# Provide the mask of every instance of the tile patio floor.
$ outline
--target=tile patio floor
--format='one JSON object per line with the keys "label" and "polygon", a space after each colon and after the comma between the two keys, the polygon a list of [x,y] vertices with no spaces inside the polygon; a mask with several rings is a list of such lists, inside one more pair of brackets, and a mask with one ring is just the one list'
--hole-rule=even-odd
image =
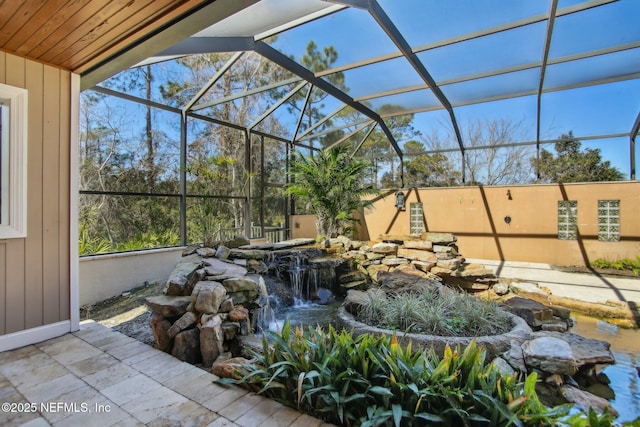
{"label": "tile patio floor", "polygon": [[0,403],[34,404],[35,412],[7,412],[4,407],[0,412],[0,426],[100,426],[150,426],[269,427],[273,426],[326,427],[331,425],[235,386],[228,387],[212,383],[218,377],[95,322],[82,323],[80,331],[57,338],[0,354]]}

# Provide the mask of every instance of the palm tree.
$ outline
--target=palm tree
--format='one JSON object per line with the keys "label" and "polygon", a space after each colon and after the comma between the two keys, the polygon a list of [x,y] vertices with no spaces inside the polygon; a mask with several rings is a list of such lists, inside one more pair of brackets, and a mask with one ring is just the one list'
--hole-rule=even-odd
{"label": "palm tree", "polygon": [[292,182],[287,187],[286,193],[294,195],[307,202],[311,212],[317,216],[317,231],[319,236],[325,239],[336,237],[339,233],[343,233],[347,224],[356,221],[352,213],[372,203],[361,199],[365,196],[377,194],[378,190],[371,186],[363,187],[363,178],[369,165],[350,156],[344,146],[336,146],[306,158],[298,153],[292,162],[291,169]]}

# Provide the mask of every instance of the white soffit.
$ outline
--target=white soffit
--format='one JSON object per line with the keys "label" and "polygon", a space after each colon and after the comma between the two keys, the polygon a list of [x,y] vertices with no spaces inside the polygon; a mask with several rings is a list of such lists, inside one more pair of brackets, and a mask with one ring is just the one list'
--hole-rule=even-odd
{"label": "white soffit", "polygon": [[346,6],[330,4],[322,0],[262,0],[194,35],[194,37],[253,37],[258,40],[334,12]]}

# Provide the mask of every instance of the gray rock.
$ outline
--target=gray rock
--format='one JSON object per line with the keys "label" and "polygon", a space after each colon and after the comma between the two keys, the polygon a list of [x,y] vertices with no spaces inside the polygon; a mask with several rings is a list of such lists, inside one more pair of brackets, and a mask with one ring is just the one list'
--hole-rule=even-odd
{"label": "gray rock", "polygon": [[499,280],[498,282],[494,284],[492,288],[495,293],[500,296],[501,296],[505,295],[509,293],[509,287],[508,283],[502,280]]}
{"label": "gray rock", "polygon": [[242,235],[238,235],[233,239],[229,240],[224,243],[225,246],[231,249],[238,248],[241,246],[248,245],[252,242],[246,237]]}
{"label": "gray rock", "polygon": [[[163,293],[167,295],[176,296],[189,296],[196,282],[202,278],[197,271],[202,267],[202,263],[199,257],[195,256],[196,260],[179,262],[168,279]],[[182,259],[184,260],[193,259],[194,255]]]}
{"label": "gray rock", "polygon": [[231,258],[248,259],[261,260],[265,258],[266,252],[265,250],[253,249],[231,249],[229,256]]}
{"label": "gray rock", "polygon": [[203,260],[207,277],[211,280],[218,281],[234,277],[244,277],[247,273],[247,269],[242,266],[236,264],[223,261],[216,258],[208,258]]}
{"label": "gray rock", "polygon": [[547,373],[573,375],[577,372],[577,365],[571,347],[567,342],[557,338],[549,337],[540,337],[527,341],[522,345],[522,349],[526,365],[540,370]]}
{"label": "gray rock", "polygon": [[214,256],[218,259],[225,260],[229,258],[231,251],[230,249],[225,246],[221,245],[217,247],[217,249]]}
{"label": "gray rock", "polygon": [[187,312],[187,308],[192,298],[188,296],[175,296],[159,295],[146,298],[145,302],[152,312],[168,319],[173,318],[178,318]]}
{"label": "gray rock", "polygon": [[570,346],[572,354],[578,368],[588,367],[592,365],[601,364],[612,364],[616,363],[615,359],[610,349],[610,343],[600,340],[586,338],[576,334],[570,333],[548,332],[536,332],[533,336],[540,337],[550,337],[562,340]]}
{"label": "gray rock", "polygon": [[204,248],[200,248],[196,251],[199,256],[204,258],[209,257],[213,257],[217,251],[212,248],[206,247],[202,247]]}
{"label": "gray rock", "polygon": [[541,303],[530,299],[519,297],[512,297],[504,302],[504,308],[509,311],[525,319],[532,328],[539,328],[543,323],[547,323],[553,320],[553,310]]}
{"label": "gray rock", "polygon": [[540,288],[537,283],[517,281],[512,281],[511,286],[512,291],[523,296],[529,295],[542,298],[547,299],[549,295],[549,292]]}
{"label": "gray rock", "polygon": [[608,409],[610,414],[614,417],[618,417],[618,413],[606,399],[594,395],[588,392],[568,385],[564,385],[560,389],[561,394],[566,400],[575,404],[581,410],[586,411],[590,408],[592,408],[597,412],[602,413],[606,407]]}
{"label": "gray rock", "polygon": [[218,313],[219,309],[227,294],[226,289],[220,283],[211,281],[200,281],[195,287],[191,297],[196,311],[207,314],[213,314]]}
{"label": "gray rock", "polygon": [[511,341],[510,347],[502,356],[509,364],[511,366],[518,371],[525,373],[529,372],[528,371],[525,362],[524,356],[521,347],[522,343],[517,341]]}
{"label": "gray rock", "polygon": [[509,377],[513,376],[516,372],[512,366],[504,359],[500,357],[496,357],[492,362],[494,366],[502,376]]}

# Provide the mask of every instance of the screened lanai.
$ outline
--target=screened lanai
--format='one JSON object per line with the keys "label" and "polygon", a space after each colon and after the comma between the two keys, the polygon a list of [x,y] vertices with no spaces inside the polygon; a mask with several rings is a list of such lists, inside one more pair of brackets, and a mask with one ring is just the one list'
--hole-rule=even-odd
{"label": "screened lanai", "polygon": [[455,1],[397,0],[262,0],[150,57],[134,67],[99,82],[105,73],[99,67],[83,75],[80,212],[88,230],[100,230],[123,242],[132,236],[118,236],[115,223],[146,236],[149,246],[185,244],[242,233],[253,238],[286,239],[290,214],[306,211],[285,194],[289,163],[295,152],[305,155],[334,146],[346,146],[352,155],[370,162],[369,184],[392,191],[416,184],[407,178],[421,163],[434,162],[422,172],[424,186],[503,185],[541,182],[539,155],[564,137],[580,141],[582,149],[596,150],[628,180],[635,180],[638,156],[633,145],[640,128],[640,3],[634,0]]}

